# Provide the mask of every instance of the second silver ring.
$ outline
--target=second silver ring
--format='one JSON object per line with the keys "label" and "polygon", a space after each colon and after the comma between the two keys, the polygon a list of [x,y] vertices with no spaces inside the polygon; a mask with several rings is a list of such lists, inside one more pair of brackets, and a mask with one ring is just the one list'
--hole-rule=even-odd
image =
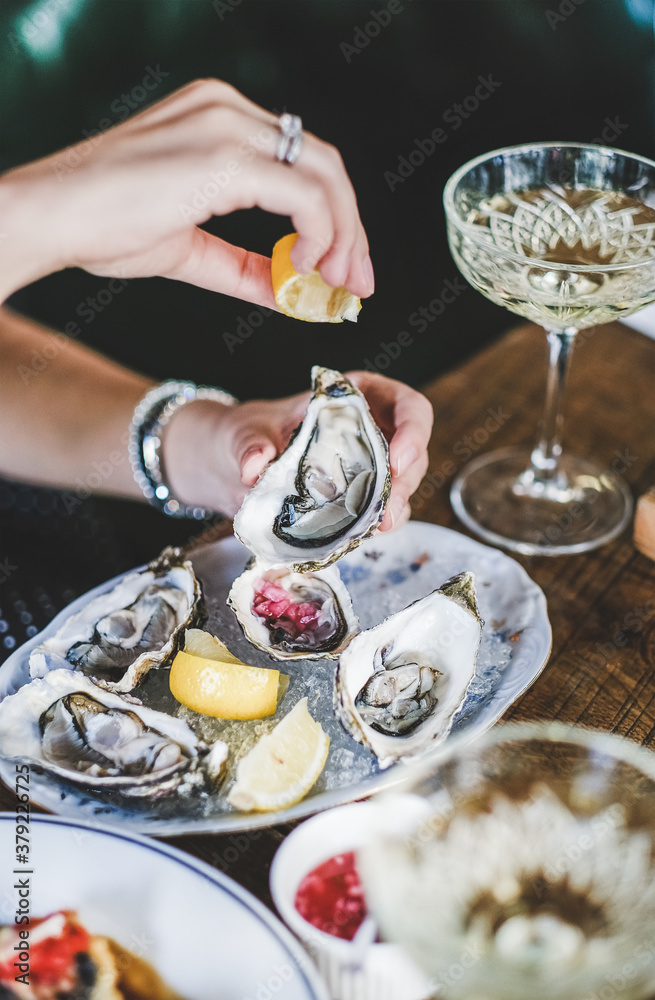
{"label": "second silver ring", "polygon": [[278,124],[280,132],[276,154],[276,160],[290,166],[296,162],[302,146],[303,138],[302,120],[299,116],[285,113],[279,117]]}

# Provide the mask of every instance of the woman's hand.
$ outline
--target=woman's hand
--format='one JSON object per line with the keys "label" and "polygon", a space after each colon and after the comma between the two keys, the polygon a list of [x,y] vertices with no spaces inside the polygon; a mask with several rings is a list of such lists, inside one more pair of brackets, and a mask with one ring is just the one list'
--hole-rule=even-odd
{"label": "woman's hand", "polygon": [[[240,506],[247,489],[253,485],[267,464],[286,447],[291,433],[303,419],[309,400],[309,392],[280,400],[247,402],[231,408],[201,401],[188,405],[178,412],[167,427],[164,439],[164,465],[173,494],[185,502],[220,510],[232,517]],[[393,489],[380,530],[400,527],[410,516],[409,498],[419,485],[428,467],[427,447],[433,420],[432,406],[424,396],[403,383],[369,372],[352,372],[347,375],[366,396],[374,418],[389,442]]]}
{"label": "woman's hand", "polygon": [[[92,491],[143,499],[127,458],[127,431],[135,405],[155,383],[108,360],[83,345],[5,309],[0,309],[0,365],[3,405],[0,409],[0,472],[12,478],[72,490],[75,504]],[[302,422],[310,396],[305,393],[284,399],[248,402],[229,407],[209,400],[197,400],[177,410],[164,430],[162,452],[164,472],[175,497],[187,503],[221,511],[231,517],[238,511],[245,494],[269,462],[286,447],[293,430]],[[410,515],[408,500],[427,470],[427,447],[433,419],[432,408],[424,396],[402,383],[376,374],[359,371],[347,375],[366,396],[374,418],[389,442],[393,489],[381,529],[400,526]]]}
{"label": "woman's hand", "polygon": [[355,194],[337,149],[306,132],[297,162],[291,167],[275,160],[279,133],[276,116],[255,105],[230,86],[217,80],[200,80],[186,86],[132,118],[64,151],[11,171],[0,178],[0,215],[6,236],[2,248],[4,277],[0,286],[0,299],[32,280],[63,267],[79,266],[95,274],[125,277],[163,275],[275,309],[268,258],[231,245],[197,227],[212,217],[255,206],[277,214],[290,216],[299,236],[291,256],[297,270],[304,273],[316,267],[330,286],[344,286],[360,297],[372,294],[374,282],[366,235],[359,217]]}
{"label": "woman's hand", "polygon": [[432,406],[425,396],[403,383],[378,374],[362,371],[349,373],[349,377],[365,396],[376,422],[389,442],[390,462],[392,477],[392,491],[383,522],[380,527],[382,531],[398,528],[411,517],[409,499],[419,486],[428,468],[428,448],[434,416]]}

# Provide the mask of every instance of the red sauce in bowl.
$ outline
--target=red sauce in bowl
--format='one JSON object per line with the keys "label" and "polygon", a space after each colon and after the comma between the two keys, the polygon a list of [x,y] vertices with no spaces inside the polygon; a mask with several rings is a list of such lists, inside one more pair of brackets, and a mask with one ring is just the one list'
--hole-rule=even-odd
{"label": "red sauce in bowl", "polygon": [[320,931],[348,941],[352,940],[367,915],[363,889],[356,869],[354,852],[347,852],[338,855],[321,864],[307,874],[299,884],[294,903],[297,910],[304,919]]}

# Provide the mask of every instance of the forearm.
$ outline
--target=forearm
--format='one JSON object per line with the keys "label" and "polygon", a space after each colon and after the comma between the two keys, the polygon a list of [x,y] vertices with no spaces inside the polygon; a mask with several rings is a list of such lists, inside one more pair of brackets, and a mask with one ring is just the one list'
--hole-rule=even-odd
{"label": "forearm", "polygon": [[48,171],[43,177],[39,175],[40,161],[17,169],[0,176],[0,229],[2,236],[0,243],[0,303],[4,302],[13,292],[42,277],[66,266],[60,246],[61,226],[59,218],[63,205],[58,212],[56,194],[48,185]]}
{"label": "forearm", "polygon": [[130,371],[76,342],[6,309],[0,309],[0,473],[11,478],[68,489],[84,487],[103,493],[141,498],[140,491],[134,482],[127,451],[129,425],[135,405],[154,383],[148,378]]}

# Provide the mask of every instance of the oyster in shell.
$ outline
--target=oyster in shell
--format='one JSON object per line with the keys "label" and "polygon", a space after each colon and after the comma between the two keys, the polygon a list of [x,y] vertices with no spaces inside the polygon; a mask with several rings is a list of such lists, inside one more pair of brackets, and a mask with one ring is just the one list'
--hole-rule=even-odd
{"label": "oyster in shell", "polygon": [[399,758],[414,758],[445,739],[451,729],[454,716],[462,704],[474,673],[483,622],[478,614],[473,573],[465,572],[449,580],[439,589],[355,637],[340,658],[335,681],[335,710],[338,718],[355,739],[369,747],[384,768]]}
{"label": "oyster in shell", "polygon": [[374,531],[382,520],[391,485],[387,443],[372,417],[364,396],[339,372],[317,366],[312,369],[313,394],[303,421],[284,452],[266,468],[246,497],[234,521],[234,533],[259,558],[271,565],[290,565],[298,572],[312,571],[328,565],[348,552]]}
{"label": "oyster in shell", "polygon": [[179,549],[168,548],[145,570],[128,574],[111,590],[94,598],[80,611],[66,619],[56,633],[34,649],[30,656],[30,673],[32,677],[43,677],[49,670],[72,667],[91,677],[102,687],[117,692],[130,692],[151,668],[161,666],[172,657],[183,637],[185,628],[191,626],[202,613],[201,589],[190,562],[183,560]]}
{"label": "oyster in shell", "polygon": [[336,565],[310,573],[300,574],[287,567],[270,567],[253,559],[248,567],[233,583],[228,600],[246,636],[251,643],[277,660],[329,658],[337,658],[360,628],[354,613],[349,593],[342,581]]}
{"label": "oyster in shell", "polygon": [[[207,749],[183,720],[146,707],[134,699],[129,703],[117,695],[100,688],[80,672],[70,669],[58,669],[29,682],[0,703],[0,755],[7,758],[25,760],[51,774],[100,792],[108,790],[130,796],[159,796],[175,789],[187,774],[198,768]],[[207,756],[211,781],[217,781],[221,768],[216,766],[219,758],[227,759],[227,748],[222,744],[213,747]]]}

